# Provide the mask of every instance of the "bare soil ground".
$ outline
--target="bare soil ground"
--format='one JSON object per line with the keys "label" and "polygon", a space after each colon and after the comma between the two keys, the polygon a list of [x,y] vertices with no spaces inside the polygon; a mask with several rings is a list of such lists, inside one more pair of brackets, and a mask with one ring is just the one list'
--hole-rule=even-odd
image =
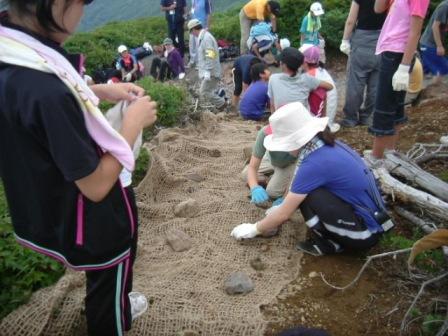
{"label": "bare soil ground", "polygon": [[[264,316],[270,323],[265,336],[276,335],[282,330],[297,326],[318,327],[325,329],[332,335],[398,335],[401,321],[413,297],[418,290],[418,285],[412,285],[408,279],[405,266],[405,258],[387,259],[376,262],[370,266],[355,286],[345,291],[337,291],[327,286],[318,274],[323,273],[331,283],[341,286],[345,285],[353,279],[364,263],[366,255],[343,255],[319,257],[304,256],[301,262],[302,270],[299,277],[286,287],[277,298],[277,302],[263,307]],[[448,93],[447,86],[439,86],[426,88],[421,105],[407,110],[410,121],[402,131],[399,149],[405,152],[418,142],[429,143],[438,143],[440,136],[448,134]],[[367,126],[347,129],[342,129],[337,135],[360,152],[366,149],[371,149],[372,138],[367,131]],[[328,68],[337,82],[340,100],[339,104],[340,108],[337,119],[342,118],[342,109],[345,91],[345,60],[331,60]],[[410,225],[396,216],[395,221],[397,225],[395,232],[407,237],[412,237],[412,230]],[[434,161],[427,165],[428,170],[437,175],[447,170],[447,161]],[[420,335],[419,326],[415,325],[409,331],[408,335]],[[381,246],[369,251],[369,255],[384,252]],[[429,304],[428,299],[422,299],[423,305]]]}

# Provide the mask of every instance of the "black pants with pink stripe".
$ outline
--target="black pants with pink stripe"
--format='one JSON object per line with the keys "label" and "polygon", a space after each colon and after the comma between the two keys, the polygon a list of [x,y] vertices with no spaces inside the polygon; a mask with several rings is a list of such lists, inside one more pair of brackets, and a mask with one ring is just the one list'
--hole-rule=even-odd
{"label": "black pants with pink stripe", "polygon": [[[135,234],[131,246],[131,253],[130,257],[114,267],[108,269],[97,271],[86,271],[87,282],[86,287],[87,293],[85,301],[88,332],[88,336],[121,336],[126,331],[130,330],[132,321],[130,304],[128,294],[132,291],[133,267],[136,255],[138,230],[136,226]],[[135,222],[138,223],[137,211],[135,204],[135,197],[131,188],[126,188],[131,205],[134,214]]]}

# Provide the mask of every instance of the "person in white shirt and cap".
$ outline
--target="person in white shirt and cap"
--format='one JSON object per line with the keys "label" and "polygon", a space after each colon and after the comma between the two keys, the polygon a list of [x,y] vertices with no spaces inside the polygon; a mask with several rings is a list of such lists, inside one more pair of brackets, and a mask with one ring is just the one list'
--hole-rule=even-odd
{"label": "person in white shirt and cap", "polygon": [[320,17],[325,13],[322,6],[320,2],[314,2],[310,7],[309,12],[305,15],[303,19],[300,27],[301,39],[301,45],[306,44],[311,44],[319,46],[320,42],[321,36],[319,32],[322,26]]}
{"label": "person in white shirt and cap", "polygon": [[226,98],[219,94],[218,87],[222,73],[221,68],[218,45],[216,40],[211,33],[205,30],[201,22],[197,19],[193,19],[188,22],[188,31],[198,39],[198,46],[197,53],[199,78],[201,79],[200,94],[201,99],[205,99],[214,105],[218,110],[222,110],[226,108],[227,104]]}
{"label": "person in white shirt and cap", "polygon": [[237,226],[231,231],[231,236],[238,240],[254,238],[259,235],[270,236],[299,208],[311,233],[310,239],[298,243],[296,248],[302,251],[316,256],[337,253],[345,249],[354,250],[365,250],[375,245],[383,232],[392,228],[393,224],[386,212],[384,203],[373,176],[359,155],[344,143],[337,141],[328,128],[328,117],[318,118],[313,116],[299,101],[282,106],[269,118],[272,134],[265,136],[264,145],[268,151],[282,151],[298,157],[298,163],[289,191],[281,204],[268,210],[265,218],[255,223],[244,223]]}

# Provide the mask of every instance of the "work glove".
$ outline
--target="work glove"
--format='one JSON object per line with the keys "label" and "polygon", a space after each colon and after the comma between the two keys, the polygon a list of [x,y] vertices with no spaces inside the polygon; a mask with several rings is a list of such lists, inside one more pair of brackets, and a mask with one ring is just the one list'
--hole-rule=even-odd
{"label": "work glove", "polygon": [[272,204],[274,206],[279,206],[283,203],[284,199],[283,197],[280,197],[276,199]]}
{"label": "work glove", "polygon": [[341,43],[340,47],[340,51],[347,55],[349,55],[351,50],[350,40],[342,40]]}
{"label": "work glove", "polygon": [[130,82],[132,79],[132,74],[130,73],[126,74],[124,77],[124,81],[126,82]]}
{"label": "work glove", "polygon": [[180,80],[184,79],[185,77],[185,73],[180,73],[178,77]]}
{"label": "work glove", "polygon": [[210,71],[205,71],[204,74],[204,80],[209,80],[211,79],[211,75]]}
{"label": "work glove", "polygon": [[253,224],[249,223],[244,223],[237,226],[232,230],[231,235],[231,236],[237,240],[248,239],[254,238],[255,237],[261,233],[257,230],[257,223]]}
{"label": "work glove", "polygon": [[400,64],[392,79],[392,85],[394,90],[397,91],[407,91],[409,84],[409,77],[410,65],[406,65]]}
{"label": "work glove", "polygon": [[251,202],[255,204],[260,204],[265,202],[269,200],[269,196],[264,188],[258,185],[251,189]]}

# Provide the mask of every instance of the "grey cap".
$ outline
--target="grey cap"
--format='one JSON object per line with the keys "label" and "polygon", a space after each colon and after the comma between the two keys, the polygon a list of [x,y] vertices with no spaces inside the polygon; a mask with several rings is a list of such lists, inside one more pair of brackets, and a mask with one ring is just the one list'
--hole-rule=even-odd
{"label": "grey cap", "polygon": [[163,45],[173,45],[173,40],[170,38],[165,38],[163,41]]}
{"label": "grey cap", "polygon": [[189,31],[190,30],[191,30],[196,27],[200,25],[202,25],[201,21],[197,19],[193,19],[189,21],[187,25]]}

